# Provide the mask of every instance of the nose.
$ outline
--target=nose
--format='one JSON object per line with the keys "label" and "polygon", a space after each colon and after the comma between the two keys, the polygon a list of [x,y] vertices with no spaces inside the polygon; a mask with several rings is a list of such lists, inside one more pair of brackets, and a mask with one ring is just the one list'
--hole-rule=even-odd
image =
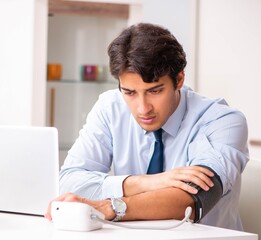
{"label": "nose", "polygon": [[140,116],[141,115],[145,115],[149,113],[152,109],[153,108],[151,103],[143,96],[139,98],[138,103],[137,110]]}

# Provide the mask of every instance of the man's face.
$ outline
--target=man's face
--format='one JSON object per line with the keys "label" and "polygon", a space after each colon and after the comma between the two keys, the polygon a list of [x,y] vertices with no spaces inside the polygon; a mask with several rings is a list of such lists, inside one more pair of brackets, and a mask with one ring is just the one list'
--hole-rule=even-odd
{"label": "man's face", "polygon": [[119,76],[120,82],[120,87],[123,97],[131,111],[132,114],[138,123],[144,130],[149,131],[153,131],[161,128],[176,109],[178,105],[180,97],[179,90],[182,86],[184,79],[183,73],[178,74],[180,80],[177,89],[174,88],[171,78],[167,75],[160,78],[158,82],[148,83],[143,82],[142,78],[139,74],[126,72]]}

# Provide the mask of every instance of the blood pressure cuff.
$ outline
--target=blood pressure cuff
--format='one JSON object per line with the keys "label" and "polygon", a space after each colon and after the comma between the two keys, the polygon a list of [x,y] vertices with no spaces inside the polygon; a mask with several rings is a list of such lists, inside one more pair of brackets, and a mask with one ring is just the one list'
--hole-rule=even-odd
{"label": "blood pressure cuff", "polygon": [[211,180],[214,184],[213,188],[212,186],[208,191],[203,190],[202,188],[197,185],[193,183],[186,183],[189,185],[197,189],[199,193],[195,194],[190,194],[193,199],[194,199],[195,203],[195,218],[194,222],[199,222],[215,205],[220,199],[222,197],[223,189],[222,183],[220,178],[211,168],[204,166],[200,166],[206,168],[210,170],[210,171],[214,173],[214,176],[210,178]]}

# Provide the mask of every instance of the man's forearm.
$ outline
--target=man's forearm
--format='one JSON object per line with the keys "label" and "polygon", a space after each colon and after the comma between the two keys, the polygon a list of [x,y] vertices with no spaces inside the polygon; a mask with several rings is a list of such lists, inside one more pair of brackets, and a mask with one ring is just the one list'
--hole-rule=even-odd
{"label": "man's forearm", "polygon": [[[136,176],[130,176],[125,179],[123,183],[123,193],[125,197],[127,197],[150,191],[155,190],[156,190],[155,187],[157,184],[157,190],[161,186],[154,181],[158,180],[155,178],[155,175],[138,175]],[[162,185],[161,188],[165,187],[167,187]]]}
{"label": "man's forearm", "polygon": [[162,189],[146,192],[132,196],[123,198],[127,205],[127,209],[126,214],[123,220],[141,220],[164,219],[183,219],[184,217],[185,210],[188,206],[192,207],[193,211],[191,219],[194,219],[194,201],[190,195],[186,192],[180,189],[176,188],[165,188]]}
{"label": "man's forearm", "polygon": [[171,187],[173,187],[181,189],[192,194],[196,194],[198,190],[190,185],[186,184],[186,182],[191,182],[197,185],[203,189],[203,190],[207,191],[214,185],[210,178],[214,175],[209,169],[199,166],[190,166],[188,167],[181,167],[158,174],[148,175],[130,176],[125,179],[123,183],[123,193],[125,197],[131,196],[142,193],[161,189]]}

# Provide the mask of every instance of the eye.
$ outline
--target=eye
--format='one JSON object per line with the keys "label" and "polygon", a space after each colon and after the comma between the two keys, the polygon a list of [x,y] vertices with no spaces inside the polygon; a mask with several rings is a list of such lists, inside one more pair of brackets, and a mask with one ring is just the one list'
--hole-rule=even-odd
{"label": "eye", "polygon": [[160,88],[162,89],[155,89],[148,91],[152,94],[158,94],[164,89]]}
{"label": "eye", "polygon": [[132,96],[136,93],[133,91],[124,91],[124,94],[130,96]]}

